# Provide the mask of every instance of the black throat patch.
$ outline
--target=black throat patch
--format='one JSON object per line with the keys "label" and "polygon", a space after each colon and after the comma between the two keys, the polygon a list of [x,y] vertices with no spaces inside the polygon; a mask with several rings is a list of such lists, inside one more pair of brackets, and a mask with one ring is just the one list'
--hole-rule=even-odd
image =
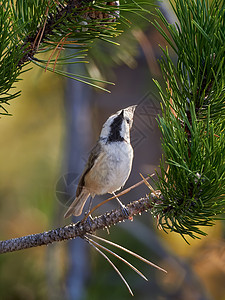
{"label": "black throat patch", "polygon": [[107,142],[111,143],[110,142],[124,141],[124,139],[120,134],[122,124],[124,116],[124,112],[122,109],[122,112],[115,118],[110,126],[110,132],[107,141]]}

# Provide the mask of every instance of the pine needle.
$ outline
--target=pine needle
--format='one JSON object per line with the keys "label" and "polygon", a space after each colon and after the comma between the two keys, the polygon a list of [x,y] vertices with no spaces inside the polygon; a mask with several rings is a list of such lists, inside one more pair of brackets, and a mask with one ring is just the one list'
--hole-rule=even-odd
{"label": "pine needle", "polygon": [[90,239],[85,238],[86,241],[100,253],[111,265],[120,277],[125,284],[131,295],[134,296],[134,295],[129,285],[121,273],[118,269],[108,257],[104,252],[103,252],[89,240]]}
{"label": "pine needle", "polygon": [[[147,182],[146,177],[145,179],[141,173],[138,174],[143,178],[144,182],[147,186],[152,192],[152,194],[153,192],[155,196],[159,199],[159,195],[157,195],[156,191],[155,191],[148,181]],[[151,175],[151,176],[155,176],[153,175],[155,174]]]}
{"label": "pine needle", "polygon": [[111,254],[117,258],[122,261],[126,264],[132,269],[140,276],[145,280],[148,281],[148,279],[135,267],[125,259],[116,253],[105,247],[95,241],[91,239],[86,235],[85,234],[85,238],[86,238],[94,244],[94,245],[99,247]]}
{"label": "pine needle", "polygon": [[109,244],[122,250],[137,258],[151,266],[160,270],[166,273],[168,272],[164,269],[158,266],[146,259],[134,252],[125,248],[124,247],[113,242],[105,239],[101,237],[94,235],[90,234],[86,234],[91,236],[92,236],[92,237],[102,241]]}

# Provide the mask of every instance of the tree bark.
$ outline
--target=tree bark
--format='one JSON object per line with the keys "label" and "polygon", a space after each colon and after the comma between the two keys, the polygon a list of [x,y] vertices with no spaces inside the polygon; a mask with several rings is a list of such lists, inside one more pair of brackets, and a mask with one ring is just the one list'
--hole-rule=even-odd
{"label": "tree bark", "polygon": [[82,221],[75,224],[72,223],[66,226],[59,228],[39,233],[17,238],[9,239],[11,240],[0,241],[0,254],[10,252],[26,249],[39,246],[51,244],[54,242],[64,241],[78,237],[83,237],[87,233],[92,233],[98,230],[106,228],[116,224],[127,219],[132,220],[133,216],[152,209],[154,204],[160,200],[154,194],[150,194],[151,201],[147,198],[142,198],[127,205],[126,207],[129,213],[129,216],[125,216],[122,212],[121,209],[117,209],[94,218],[91,222],[88,220]]}

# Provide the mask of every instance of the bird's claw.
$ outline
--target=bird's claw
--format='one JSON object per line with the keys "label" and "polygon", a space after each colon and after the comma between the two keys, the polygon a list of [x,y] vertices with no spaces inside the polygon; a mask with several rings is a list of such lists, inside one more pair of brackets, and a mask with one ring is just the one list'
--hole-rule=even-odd
{"label": "bird's claw", "polygon": [[89,215],[86,219],[86,221],[90,227],[91,227],[93,223],[93,219],[91,215]]}
{"label": "bird's claw", "polygon": [[122,213],[125,218],[129,218],[129,212],[125,205],[121,204],[123,205],[120,205]]}

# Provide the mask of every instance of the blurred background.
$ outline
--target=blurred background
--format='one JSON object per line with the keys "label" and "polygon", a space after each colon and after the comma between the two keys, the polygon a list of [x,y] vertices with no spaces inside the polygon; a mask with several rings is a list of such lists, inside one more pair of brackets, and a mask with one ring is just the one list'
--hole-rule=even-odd
{"label": "blurred background", "polygon": [[[17,88],[22,90],[22,96],[10,104],[11,117],[1,117],[0,122],[1,145],[0,150],[0,229],[1,239],[8,239],[52,229],[69,223],[63,216],[76,190],[76,185],[90,151],[98,138],[102,125],[109,115],[120,109],[134,104],[138,105],[131,134],[135,154],[131,176],[126,184],[125,189],[141,180],[140,174],[152,174],[158,167],[161,156],[160,135],[155,118],[160,114],[160,99],[152,78],[161,81],[161,73],[157,60],[162,55],[158,45],[164,46],[164,41],[151,24],[132,16],[132,25],[119,40],[121,47],[112,46],[105,43],[95,43],[90,52],[90,64],[85,67],[76,65],[75,71],[85,73],[114,82],[115,86],[106,86],[112,93],[103,92],[78,82],[57,76],[34,67],[31,71],[23,74],[22,80],[17,84]],[[189,240],[190,246],[176,233],[167,234],[157,229],[156,221],[149,212],[135,218],[133,222],[128,221],[97,234],[136,252],[167,270],[168,275],[154,269],[132,257],[114,249],[142,271],[150,281],[146,282],[119,260],[110,257],[130,284],[136,299],[156,299],[191,300],[206,299],[225,300],[225,261],[224,222],[218,221],[215,226],[207,230],[208,236],[198,240]],[[0,256],[0,299],[103,299],[130,299],[130,294],[119,277],[105,259],[83,240],[77,239],[72,241],[6,254]],[[144,197],[148,191],[147,187],[142,185],[120,199],[125,203]],[[98,208],[97,214],[117,208],[116,200]],[[161,9],[173,23],[175,18],[165,0]],[[95,197],[94,204],[108,198],[106,194],[102,197]],[[80,219],[74,218],[74,223]]]}

